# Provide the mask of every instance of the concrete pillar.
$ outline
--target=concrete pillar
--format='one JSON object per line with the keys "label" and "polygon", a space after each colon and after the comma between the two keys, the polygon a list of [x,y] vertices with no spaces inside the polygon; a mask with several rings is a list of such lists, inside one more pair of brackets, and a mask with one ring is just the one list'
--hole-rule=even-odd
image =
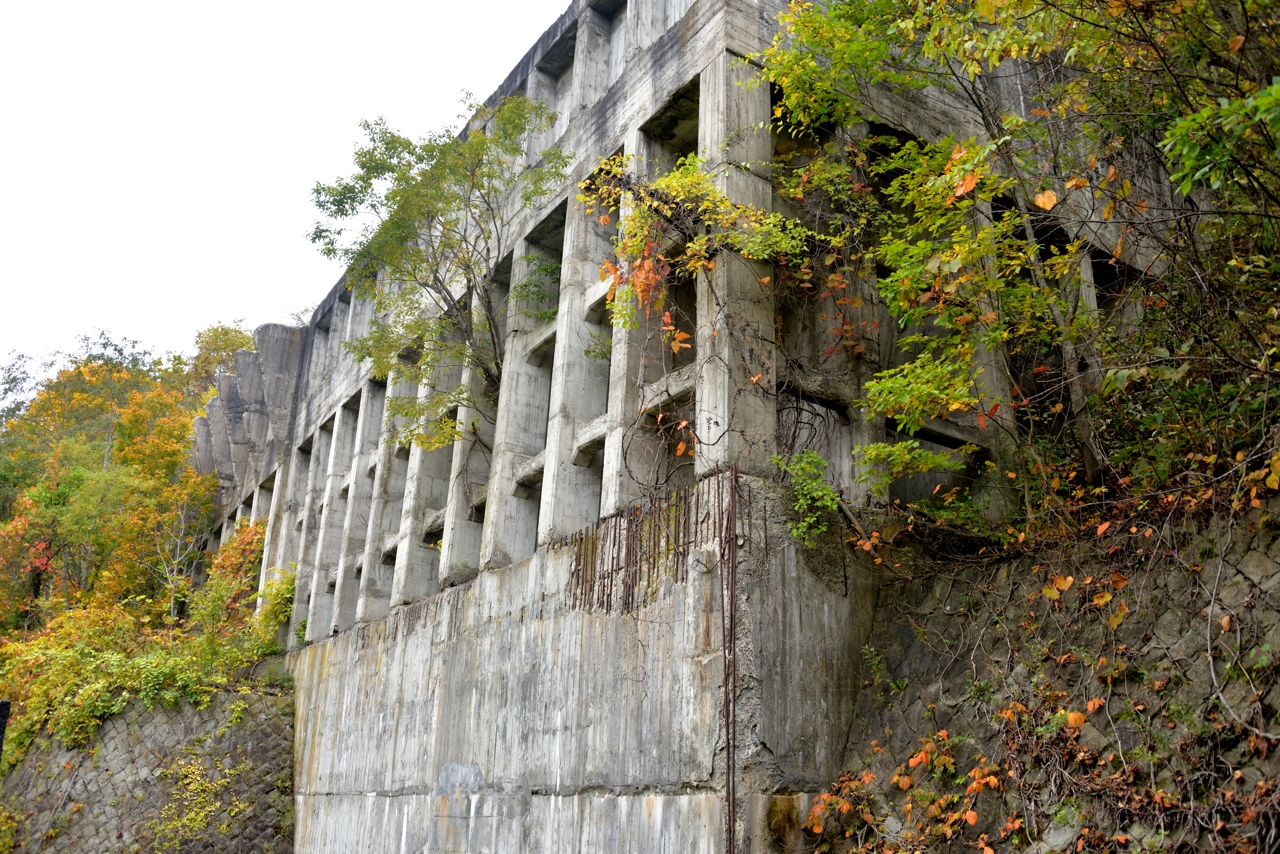
{"label": "concrete pillar", "polygon": [[232,374],[224,374],[217,377],[218,394],[227,428],[227,435],[236,484],[235,499],[241,500],[251,480],[249,474],[250,452],[249,439],[244,423],[244,406],[240,395],[237,377]]}
{"label": "concrete pillar", "polygon": [[236,383],[243,409],[243,421],[249,449],[249,469],[256,479],[275,462],[264,459],[268,440],[269,422],[258,354],[241,349],[235,355],[235,371]]}
{"label": "concrete pillar", "polygon": [[446,586],[474,577],[480,564],[481,542],[486,514],[486,490],[490,475],[490,457],[495,443],[494,416],[480,408],[490,406],[485,398],[482,380],[471,366],[463,368],[461,383],[470,389],[473,405],[459,407],[458,420],[462,435],[453,445],[449,484],[449,495],[445,510],[440,561],[442,584]]}
{"label": "concrete pillar", "polygon": [[193,419],[194,464],[197,471],[201,474],[209,474],[215,471],[212,433],[207,416],[198,416]]}
{"label": "concrete pillar", "polygon": [[307,640],[321,640],[331,633],[334,599],[344,522],[346,518],[346,493],[342,487],[350,470],[356,439],[359,400],[354,400],[339,408],[332,421],[332,435],[329,441],[330,450],[325,466],[323,494],[319,517],[311,600],[307,618]]}
{"label": "concrete pillar", "polygon": [[303,621],[307,621],[307,639],[314,639],[310,633],[311,626],[310,611],[315,589],[315,581],[317,574],[317,549],[322,506],[333,433],[330,427],[319,427],[308,441],[295,452],[294,471],[301,473],[305,466],[305,480],[298,534],[296,557],[297,569],[296,573],[294,612],[292,623],[294,630]]}
{"label": "concrete pillar", "polygon": [[216,473],[220,487],[220,501],[224,503],[236,492],[236,480],[234,463],[232,457],[229,430],[223,402],[220,397],[213,397],[206,405],[206,414],[211,440],[210,447]]}
{"label": "concrete pillar", "polygon": [[[652,376],[655,365],[650,330],[641,325],[631,329],[617,324],[612,330],[608,411],[604,448],[600,516],[605,517],[615,514],[642,497],[644,486],[655,470],[658,459],[665,451],[662,441],[644,427],[641,405],[641,388]],[[633,168],[644,170],[648,168],[649,148],[644,133],[634,128],[626,137],[625,154],[634,155]],[[628,211],[619,213],[625,218]]]}
{"label": "concrete pillar", "polygon": [[590,219],[581,207],[569,209],[566,224],[546,438],[543,485],[537,537],[539,544],[558,539],[599,520],[603,467],[596,448],[577,449],[579,431],[605,415],[608,407],[609,363],[587,357],[586,350],[592,344],[590,334],[603,332],[607,321],[602,312],[588,321],[589,298],[604,297],[599,277],[600,262],[611,252],[612,230],[601,224],[594,213]]}
{"label": "concrete pillar", "polygon": [[[378,439],[375,476],[373,482],[368,524],[363,554],[356,617],[356,622],[367,622],[381,618],[389,612],[395,565],[399,548],[398,539],[405,493],[410,450],[398,443],[398,432],[404,425],[403,420],[384,417]],[[387,397],[417,397],[416,384],[396,382],[387,390]]]}
{"label": "concrete pillar", "polygon": [[368,530],[374,480],[376,475],[378,440],[382,428],[386,387],[380,382],[373,381],[366,384],[362,391],[355,431],[355,448],[350,471],[342,484],[347,494],[339,552],[333,612],[330,628],[332,632],[346,631],[355,624],[361,580],[365,567],[362,563]]}
{"label": "concrete pillar", "polygon": [[287,456],[285,449],[291,438],[291,428],[300,369],[306,337],[306,329],[279,324],[267,324],[257,328],[253,333],[265,402],[265,409],[277,450],[277,459],[284,460]]}
{"label": "concrete pillar", "polygon": [[259,578],[259,597],[256,607],[261,608],[263,604],[262,594],[267,584],[288,568],[279,561],[280,542],[292,521],[286,517],[285,508],[287,501],[287,481],[291,472],[287,458],[256,491],[255,504],[255,520],[266,519],[263,553]]}
{"label": "concrete pillar", "polygon": [[587,6],[578,13],[571,104],[574,113],[594,105],[604,94],[610,85],[610,20],[594,8]]}
{"label": "concrete pillar", "polygon": [[[404,497],[398,531],[395,565],[391,591],[391,607],[422,599],[439,591],[439,564],[442,535],[442,515],[447,504],[452,447],[429,449],[416,443],[409,450]],[[459,373],[455,370],[446,373],[439,378],[440,388],[452,388],[457,382],[451,378]],[[419,400],[426,400],[437,392],[435,387],[426,384],[419,391]]]}
{"label": "concrete pillar", "polygon": [[[776,449],[776,368],[773,298],[770,291],[771,267],[726,254],[717,259],[715,270],[699,276],[697,341],[699,370],[696,395],[699,443],[695,463],[699,478],[732,464],[745,473],[769,476],[777,471],[770,460]],[[726,51],[716,56],[700,75],[699,150],[718,187],[733,200],[770,210],[772,189],[764,171],[772,152],[768,87],[749,88],[743,84],[754,76],[750,67]]]}
{"label": "concrete pillar", "polygon": [[[546,446],[548,409],[555,350],[553,335],[559,332],[558,319],[543,322],[523,314],[531,306],[513,300],[508,310],[506,355],[493,440],[492,466],[488,478],[483,537],[480,547],[480,566],[487,569],[505,566],[530,556],[536,547],[542,475],[528,471],[539,466],[538,458]],[[512,282],[514,287],[527,280],[534,265],[530,260],[548,251],[522,241],[513,260]],[[522,471],[526,473],[523,484],[518,482]]]}

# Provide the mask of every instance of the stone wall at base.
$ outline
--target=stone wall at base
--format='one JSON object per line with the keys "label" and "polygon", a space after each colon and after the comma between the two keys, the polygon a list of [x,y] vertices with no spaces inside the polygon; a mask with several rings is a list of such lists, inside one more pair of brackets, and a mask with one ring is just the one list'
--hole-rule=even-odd
{"label": "stone wall at base", "polygon": [[[19,818],[18,851],[93,854],[161,851],[287,854],[293,850],[292,803],[293,701],[288,695],[218,693],[203,710],[187,704],[149,709],[139,700],[105,722],[88,749],[69,749],[56,742],[33,745],[21,763],[0,781],[0,805]],[[158,825],[168,818],[180,818],[193,837],[179,842],[176,826],[166,834]],[[202,801],[212,806],[206,826],[194,818]],[[179,843],[166,849],[164,842]]]}

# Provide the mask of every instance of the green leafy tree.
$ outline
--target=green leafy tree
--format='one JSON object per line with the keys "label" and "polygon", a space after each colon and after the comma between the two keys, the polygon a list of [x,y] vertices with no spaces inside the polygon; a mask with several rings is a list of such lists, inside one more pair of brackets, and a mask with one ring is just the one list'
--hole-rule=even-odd
{"label": "green leafy tree", "polygon": [[555,119],[546,107],[516,95],[492,107],[466,101],[463,133],[447,128],[416,141],[394,132],[382,120],[362,124],[368,139],[356,152],[357,173],[330,184],[317,184],[313,199],[324,217],[311,236],[324,254],[347,264],[346,284],[359,296],[371,299],[380,318],[352,347],[357,357],[370,360],[379,376],[392,375],[436,390],[419,398],[392,397],[390,412],[405,417],[416,440],[434,445],[453,441],[457,427],[448,414],[461,404],[471,404],[480,412],[492,411],[472,391],[445,380],[451,368],[471,368],[481,397],[496,401],[504,356],[503,326],[516,218],[562,183],[568,156],[553,147],[535,152],[535,143]]}
{"label": "green leafy tree", "polygon": [[251,333],[242,326],[244,320],[238,319],[229,324],[217,323],[197,332],[194,343],[196,351],[188,369],[187,395],[193,404],[204,404],[216,391],[216,382],[219,375],[235,373],[235,355],[240,350],[254,351],[255,346]]}

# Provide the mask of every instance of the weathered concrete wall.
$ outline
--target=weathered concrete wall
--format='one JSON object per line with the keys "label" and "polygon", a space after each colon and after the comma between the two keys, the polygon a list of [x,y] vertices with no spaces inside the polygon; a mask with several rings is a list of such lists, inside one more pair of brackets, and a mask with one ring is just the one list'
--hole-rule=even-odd
{"label": "weathered concrete wall", "polygon": [[[722,588],[730,576],[717,555],[730,538],[738,549],[734,688],[730,714],[736,726],[736,834],[740,851],[774,851],[761,822],[773,792],[815,791],[835,774],[852,713],[857,651],[870,632],[875,589],[868,571],[839,546],[815,555],[797,550],[781,522],[787,504],[762,484],[743,479],[734,533],[716,527],[716,481],[708,481],[679,507],[650,516],[667,530],[689,531],[687,539],[634,576],[611,572],[607,556],[615,533],[602,526],[508,566],[292,654],[298,696],[297,805],[299,851],[718,852],[726,850],[726,728]],[[639,566],[655,534],[641,523]]]}
{"label": "weathered concrete wall", "polygon": [[[138,700],[105,722],[89,749],[69,749],[56,742],[35,746],[0,783],[0,805],[19,816],[19,850],[89,854],[178,850],[186,852],[292,852],[292,807],[290,799],[293,740],[293,702],[288,696],[224,693],[216,695],[204,710],[187,705],[149,709]],[[171,817],[191,818],[190,804],[174,797],[179,788],[178,765],[194,761],[204,769],[203,780],[216,781],[238,766],[227,787],[216,793],[210,803],[221,803],[203,830],[187,823],[197,834],[177,848],[164,848],[161,843],[175,838],[160,831],[156,822]],[[245,805],[243,813],[226,814],[233,800]]]}

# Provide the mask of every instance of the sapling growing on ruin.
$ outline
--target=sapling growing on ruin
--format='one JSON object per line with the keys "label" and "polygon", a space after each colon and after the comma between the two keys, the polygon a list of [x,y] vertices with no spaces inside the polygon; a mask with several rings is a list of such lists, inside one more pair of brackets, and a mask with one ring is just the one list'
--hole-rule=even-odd
{"label": "sapling growing on ruin", "polygon": [[[563,182],[568,154],[552,147],[536,151],[533,143],[556,119],[546,106],[515,95],[492,106],[465,99],[462,132],[446,128],[415,141],[394,131],[382,120],[362,123],[368,141],[356,150],[354,175],[314,187],[313,199],[323,217],[310,236],[324,255],[347,264],[346,283],[358,297],[371,299],[376,315],[368,331],[348,345],[357,357],[370,360],[377,375],[417,384],[420,394],[388,397],[388,413],[403,418],[408,438],[436,448],[456,439],[461,429],[451,415],[460,405],[491,418],[501,381],[508,291],[537,291],[538,283],[510,282],[511,255],[519,236],[514,230],[517,218]],[[456,369],[469,370],[471,382],[458,386]]]}

